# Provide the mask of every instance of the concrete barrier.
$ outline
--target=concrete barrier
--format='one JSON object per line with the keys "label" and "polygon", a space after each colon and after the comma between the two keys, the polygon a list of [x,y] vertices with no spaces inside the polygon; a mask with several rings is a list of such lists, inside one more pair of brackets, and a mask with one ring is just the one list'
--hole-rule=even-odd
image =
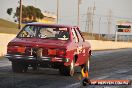
{"label": "concrete barrier", "polygon": [[[92,47],[92,50],[101,50],[112,49],[127,48],[132,48],[132,43],[125,42],[121,42],[107,41],[93,40],[87,40],[85,41],[89,41]],[[12,34],[4,34],[0,33],[0,56],[2,56],[6,54],[7,50],[7,46],[8,42],[12,40],[16,35]]]}
{"label": "concrete barrier", "polygon": [[8,42],[12,40],[16,35],[12,34],[6,34],[0,33],[0,56],[2,56],[6,54],[7,50],[7,46]]}
{"label": "concrete barrier", "polygon": [[90,42],[92,50],[104,50],[108,49],[106,50],[110,49],[114,49],[127,48],[132,48],[132,43],[130,42],[120,42],[108,41],[94,40],[86,40]]}

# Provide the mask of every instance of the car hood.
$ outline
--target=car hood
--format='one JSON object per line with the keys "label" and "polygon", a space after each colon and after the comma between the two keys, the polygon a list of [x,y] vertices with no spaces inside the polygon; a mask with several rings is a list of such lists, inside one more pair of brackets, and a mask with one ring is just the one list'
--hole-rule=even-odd
{"label": "car hood", "polygon": [[31,38],[16,38],[12,40],[9,44],[11,43],[12,45],[21,46],[35,47],[41,47],[54,48],[66,47],[69,42],[70,41],[59,40],[49,39],[45,39]]}

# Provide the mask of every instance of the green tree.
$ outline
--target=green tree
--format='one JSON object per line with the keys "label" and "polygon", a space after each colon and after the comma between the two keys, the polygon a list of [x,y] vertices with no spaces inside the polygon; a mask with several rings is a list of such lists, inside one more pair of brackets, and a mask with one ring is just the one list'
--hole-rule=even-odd
{"label": "green tree", "polygon": [[12,8],[8,8],[7,10],[7,14],[10,15],[12,14],[13,9]]}
{"label": "green tree", "polygon": [[[37,18],[42,19],[44,16],[39,8],[35,8],[34,6],[27,6],[27,7],[23,5],[22,6],[22,11],[23,9],[22,14],[22,18],[23,16],[22,21],[25,21],[24,18],[29,18],[31,22],[32,21],[36,21]],[[19,18],[19,13],[20,11],[19,7],[16,8],[15,17]]]}
{"label": "green tree", "polygon": [[38,8],[36,8],[36,17],[42,19],[44,17],[43,14],[42,14],[40,9]]}

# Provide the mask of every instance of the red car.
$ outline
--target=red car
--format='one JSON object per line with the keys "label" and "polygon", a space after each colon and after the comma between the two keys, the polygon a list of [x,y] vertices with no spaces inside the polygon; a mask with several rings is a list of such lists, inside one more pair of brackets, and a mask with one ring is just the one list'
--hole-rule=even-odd
{"label": "red car", "polygon": [[85,41],[78,27],[73,26],[59,25],[50,24],[34,23],[30,23],[25,26],[12,41],[9,42],[7,48],[7,53],[6,57],[12,62],[12,70],[15,72],[26,72],[28,69],[28,67],[32,67],[35,70],[39,68],[37,67],[52,68],[59,69],[60,73],[64,75],[68,75],[73,76],[74,72],[74,68],[78,66],[85,67],[89,67],[89,58],[91,54],[91,47],[89,43]]}

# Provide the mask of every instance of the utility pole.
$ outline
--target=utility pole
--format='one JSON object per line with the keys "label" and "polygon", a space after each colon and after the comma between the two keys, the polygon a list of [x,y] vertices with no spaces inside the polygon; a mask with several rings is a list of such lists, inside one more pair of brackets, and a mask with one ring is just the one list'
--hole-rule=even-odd
{"label": "utility pole", "polygon": [[80,23],[80,5],[82,1],[83,0],[78,0],[78,6],[77,4],[78,9],[77,14],[77,24],[79,27]]}
{"label": "utility pole", "polygon": [[88,8],[87,12],[86,16],[87,14],[86,19],[86,23],[85,28],[85,32],[88,32],[89,34],[89,8]]}
{"label": "utility pole", "polygon": [[94,7],[93,5],[92,10],[91,20],[92,18],[91,23],[91,27],[92,39],[93,37],[93,28],[94,18],[94,14],[96,9],[95,5],[95,1],[94,3]]}
{"label": "utility pole", "polygon": [[81,0],[78,0],[78,4],[77,7],[78,5],[77,17],[77,24],[79,27],[80,23],[80,8]]}
{"label": "utility pole", "polygon": [[[95,1],[94,3],[94,6],[92,7],[88,7],[87,13],[86,26],[85,28],[87,28],[88,32],[91,34],[91,38],[93,38],[93,31],[94,17],[94,13],[96,9],[95,5]],[[85,29],[85,30],[86,30],[87,29]]]}
{"label": "utility pole", "polygon": [[111,23],[112,17],[112,13],[111,9],[109,9],[108,16],[108,40],[110,38],[111,30]]}
{"label": "utility pole", "polygon": [[19,21],[18,28],[21,29],[22,27],[22,0],[20,0],[19,4],[20,10],[19,17]]}
{"label": "utility pole", "polygon": [[87,13],[86,24],[85,30],[91,35],[91,39],[92,37],[92,7],[88,7]]}
{"label": "utility pole", "polygon": [[118,40],[118,26],[116,26],[115,31],[115,42],[119,41]]}
{"label": "utility pole", "polygon": [[57,24],[59,21],[59,0],[57,0]]}
{"label": "utility pole", "polygon": [[94,3],[94,7],[88,7],[87,14],[86,24],[85,31],[87,28],[87,32],[90,33],[91,37],[92,40],[93,38],[93,25],[94,21],[93,23],[94,16],[94,12],[96,7],[95,8],[95,4]]}
{"label": "utility pole", "polygon": [[99,19],[99,41],[101,36],[100,29],[101,17]]}
{"label": "utility pole", "polygon": [[89,33],[91,33],[91,8],[89,6],[87,10],[86,22],[85,31]]}
{"label": "utility pole", "polygon": [[80,0],[78,0],[78,10],[77,19],[77,23],[78,27],[79,25],[80,21],[79,23],[80,19]]}
{"label": "utility pole", "polygon": [[91,11],[91,7],[89,7],[88,10],[89,11],[88,16],[89,14],[88,19],[89,17],[88,25],[89,29],[88,27],[89,33],[93,34],[92,33],[91,28],[91,19],[92,21],[91,15],[92,15]]}

